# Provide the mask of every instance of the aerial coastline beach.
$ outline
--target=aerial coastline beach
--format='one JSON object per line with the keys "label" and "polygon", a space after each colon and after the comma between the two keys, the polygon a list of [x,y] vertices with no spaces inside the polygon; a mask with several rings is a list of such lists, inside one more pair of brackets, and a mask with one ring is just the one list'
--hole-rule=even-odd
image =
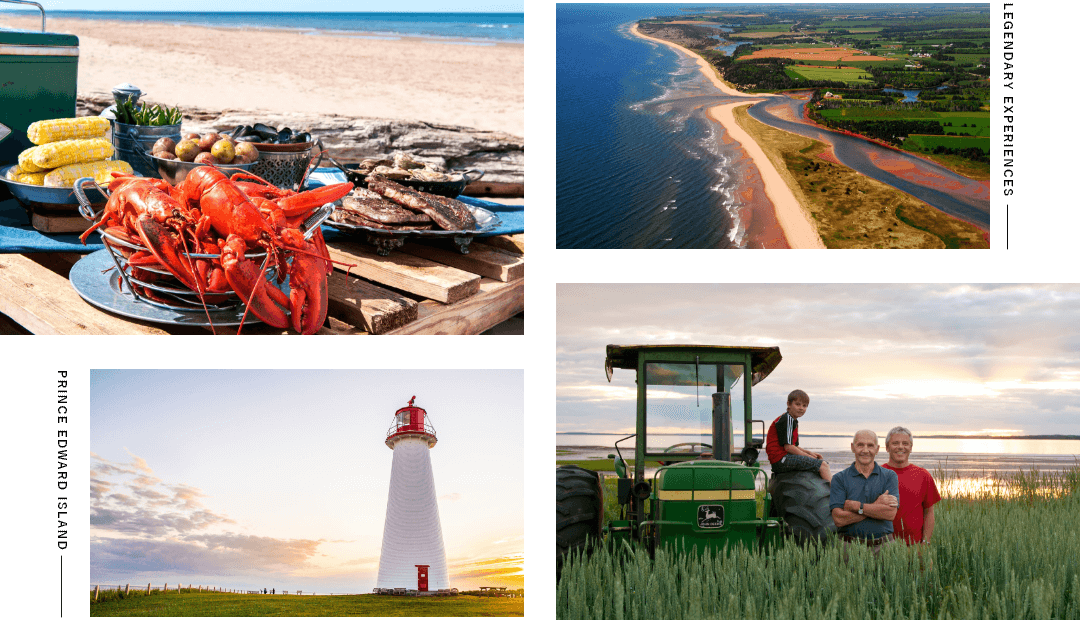
{"label": "aerial coastline beach", "polygon": [[[702,73],[720,90],[726,95],[737,96],[748,96],[748,94],[737,90],[731,85],[722,80],[713,67],[703,58],[699,55],[688,49],[672,42],[646,35],[640,32],[636,22],[630,29],[631,33],[641,38],[665,45],[672,49],[695,59]],[[763,96],[776,96],[770,94],[760,95]]]}
{"label": "aerial coastline beach", "polygon": [[752,137],[738,125],[733,114],[733,108],[759,102],[765,97],[777,96],[772,94],[751,95],[738,91],[719,77],[716,71],[704,58],[690,50],[674,43],[642,34],[635,23],[629,30],[635,36],[665,45],[682,54],[695,58],[701,72],[718,89],[725,95],[754,98],[748,100],[718,105],[710,108],[707,113],[708,117],[722,126],[731,138],[739,143],[760,173],[766,194],[774,207],[776,218],[790,247],[797,249],[825,249],[824,245],[809,215],[809,208],[802,203]]}

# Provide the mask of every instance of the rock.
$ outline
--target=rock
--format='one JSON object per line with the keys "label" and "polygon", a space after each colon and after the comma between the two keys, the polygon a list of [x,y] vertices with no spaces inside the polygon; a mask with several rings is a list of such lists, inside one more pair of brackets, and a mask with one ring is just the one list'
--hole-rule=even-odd
{"label": "rock", "polygon": [[[425,122],[296,113],[276,113],[267,111],[213,110],[184,107],[183,131],[201,132],[230,132],[236,125],[250,125],[259,122],[278,128],[287,126],[296,131],[307,131],[322,141],[329,154],[342,163],[357,163],[366,158],[387,158],[398,152],[407,152],[416,160],[436,164],[452,171],[479,169],[486,173],[482,180],[503,183],[524,183],[524,142],[522,138],[499,132],[483,131],[461,126],[439,125]],[[114,102],[110,93],[78,94],[77,116],[97,115]]]}

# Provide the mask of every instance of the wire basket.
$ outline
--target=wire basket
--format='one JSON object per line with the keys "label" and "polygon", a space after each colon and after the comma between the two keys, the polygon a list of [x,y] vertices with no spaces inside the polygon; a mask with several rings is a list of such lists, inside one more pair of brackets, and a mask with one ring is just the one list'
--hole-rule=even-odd
{"label": "wire basket", "polygon": [[[131,258],[136,255],[149,255],[150,251],[137,236],[125,238],[116,232],[99,227],[98,232],[113,261],[126,293],[130,293],[136,300],[158,307],[181,311],[199,312],[235,309],[244,305],[236,291],[212,292],[199,292],[187,286],[161,266],[147,265],[131,265]],[[105,209],[95,213],[92,206],[83,189],[84,184],[94,184],[93,178],[82,178],[75,182],[74,190],[79,202],[79,210],[82,216],[94,224],[98,223],[104,215]],[[309,239],[334,210],[334,206],[330,204],[319,208],[301,227],[304,232],[305,239]],[[193,253],[180,251],[180,256],[196,265],[200,260],[220,264],[221,254]],[[245,258],[266,265],[268,258],[267,251],[246,251]],[[269,286],[281,288],[287,285],[287,281],[279,285],[276,281],[276,269],[272,266],[267,266],[265,275]]]}
{"label": "wire basket", "polygon": [[[252,165],[251,172],[280,188],[299,191],[312,160],[312,152],[317,144],[313,143],[305,149],[294,151],[275,151],[259,149],[259,157]],[[321,152],[321,143],[317,143]]]}

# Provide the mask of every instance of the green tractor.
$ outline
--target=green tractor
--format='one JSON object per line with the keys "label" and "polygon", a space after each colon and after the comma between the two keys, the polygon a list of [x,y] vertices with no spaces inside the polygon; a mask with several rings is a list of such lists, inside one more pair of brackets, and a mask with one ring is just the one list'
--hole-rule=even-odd
{"label": "green tractor", "polygon": [[[681,549],[720,550],[728,546],[767,547],[779,541],[782,531],[821,538],[833,527],[828,507],[828,484],[810,472],[774,476],[773,482],[756,463],[765,438],[765,421],[752,419],[751,387],[767,377],[782,359],[779,348],[688,345],[608,345],[605,366],[609,382],[614,368],[637,370],[637,414],[636,433],[615,442],[614,466],[621,515],[605,527],[602,476],[573,465],[557,468],[557,563],[560,569],[564,555],[592,540],[644,544],[650,551],[669,544]],[[649,451],[649,434],[670,434],[674,431],[712,438],[710,443],[692,441],[675,445],[665,451]],[[744,445],[738,449],[733,445],[732,416],[742,414]],[[634,438],[632,477],[619,444]],[[645,461],[658,461],[661,466],[647,478]],[[779,510],[772,500],[778,494],[782,496]],[[765,502],[759,517],[758,500]],[[685,430],[697,426],[697,434]]]}

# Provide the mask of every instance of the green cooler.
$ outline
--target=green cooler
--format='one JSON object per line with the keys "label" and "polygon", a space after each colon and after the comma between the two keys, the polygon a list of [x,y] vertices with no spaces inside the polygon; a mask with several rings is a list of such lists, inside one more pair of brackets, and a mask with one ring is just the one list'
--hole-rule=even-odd
{"label": "green cooler", "polygon": [[[16,163],[18,154],[33,145],[26,136],[27,127],[36,120],[75,117],[79,51],[78,37],[73,35],[41,32],[0,30],[0,126],[0,134],[8,134],[0,140],[0,167]],[[0,199],[8,198],[6,186],[0,185]]]}

